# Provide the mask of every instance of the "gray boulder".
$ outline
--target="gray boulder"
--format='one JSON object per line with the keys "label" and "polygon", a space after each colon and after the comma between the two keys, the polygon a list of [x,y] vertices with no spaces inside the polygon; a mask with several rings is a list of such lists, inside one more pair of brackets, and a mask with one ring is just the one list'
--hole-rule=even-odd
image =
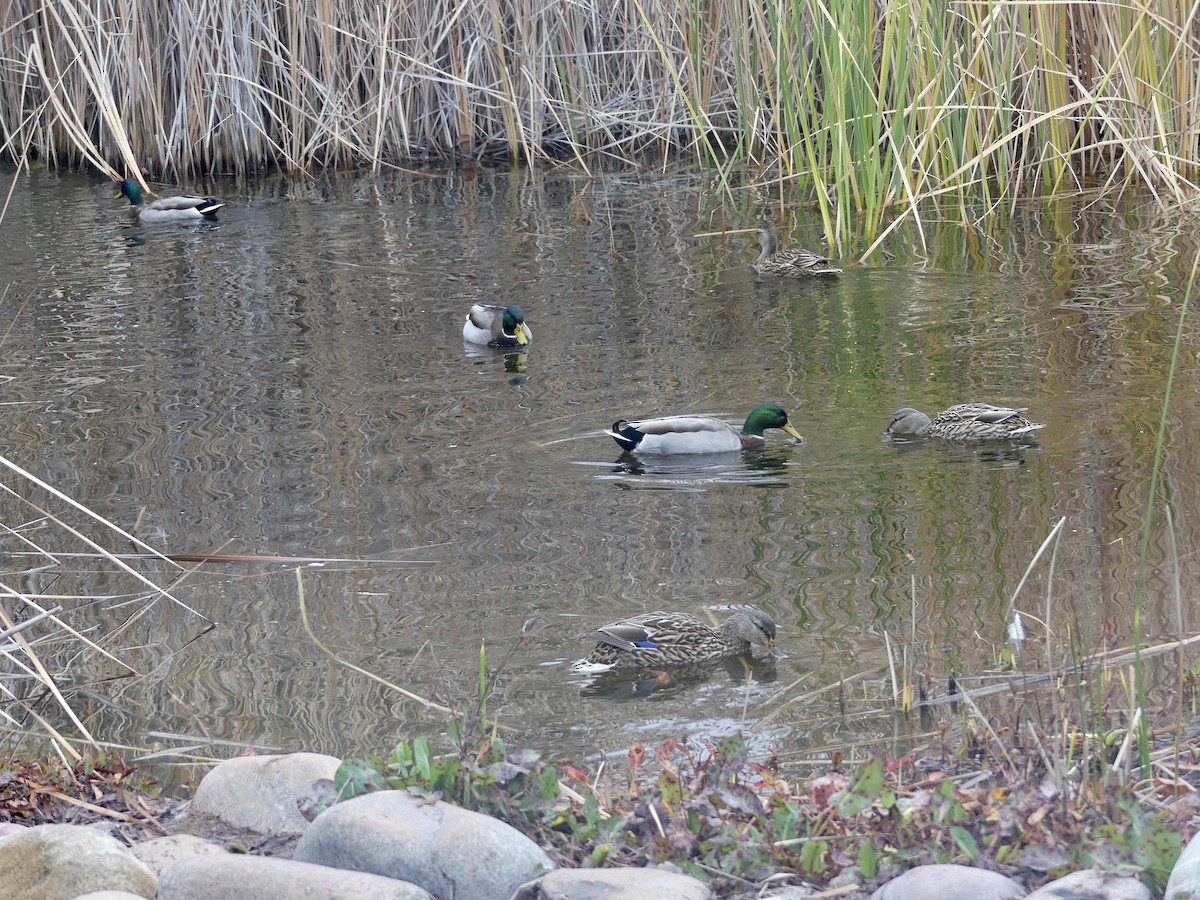
{"label": "gray boulder", "polygon": [[1107,872],[1094,869],[1085,869],[1070,874],[1047,884],[1027,896],[1026,900],[1090,900],[1151,900],[1151,891],[1136,878],[1114,872]]}
{"label": "gray boulder", "polygon": [[467,900],[471,898],[509,898],[517,887],[555,868],[553,861],[537,844],[499,820],[438,801],[420,798],[403,791],[385,791],[364,795],[336,805],[319,815],[300,839],[293,855],[294,860],[373,873],[417,884],[443,900]]}
{"label": "gray boulder", "polygon": [[232,898],[253,898],[257,900],[401,900],[433,900],[428,893],[415,885],[376,875],[281,859],[227,853],[220,856],[207,855],[197,856],[179,862],[164,875],[159,883],[158,900],[228,900]]}
{"label": "gray boulder", "polygon": [[1012,900],[1026,897],[1027,892],[1024,887],[1014,880],[998,873],[961,865],[935,864],[912,868],[882,886],[871,894],[871,900]]}
{"label": "gray boulder", "polygon": [[558,869],[523,885],[512,896],[512,900],[645,900],[649,898],[671,898],[675,900],[710,900],[712,895],[705,884],[691,877],[651,868],[612,868],[608,869]]}
{"label": "gray boulder", "polygon": [[159,878],[177,863],[200,855],[227,855],[227,851],[221,847],[201,838],[186,834],[177,834],[153,839],[131,846],[131,852]]}
{"label": "gray boulder", "polygon": [[156,876],[116,839],[96,829],[84,826],[52,824],[26,828],[0,837],[0,870],[3,874],[3,896],[9,900],[66,900],[97,891],[122,891],[146,898],[154,898],[157,881]]}
{"label": "gray boulder", "polygon": [[1196,834],[1187,844],[1176,862],[1169,877],[1163,900],[1200,900],[1200,834]]}
{"label": "gray boulder", "polygon": [[298,802],[311,794],[314,783],[322,779],[332,779],[341,763],[336,757],[311,753],[239,757],[221,762],[202,779],[191,806],[191,815],[212,816],[231,827],[272,835],[295,835],[304,832],[309,823],[298,811]]}

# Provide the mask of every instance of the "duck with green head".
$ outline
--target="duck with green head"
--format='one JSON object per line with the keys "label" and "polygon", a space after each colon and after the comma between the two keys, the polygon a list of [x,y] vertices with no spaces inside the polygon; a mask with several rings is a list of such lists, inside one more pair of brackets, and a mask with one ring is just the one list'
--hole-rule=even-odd
{"label": "duck with green head", "polygon": [[596,673],[617,668],[638,667],[657,668],[665,666],[694,664],[750,652],[753,646],[761,646],[773,656],[780,655],[775,647],[776,625],[770,616],[758,609],[747,607],[734,613],[716,629],[696,617],[685,613],[652,612],[613,622],[583,637],[598,640],[597,646],[589,655],[573,664],[575,671]]}
{"label": "duck with green head", "polygon": [[800,442],[804,439],[789,422],[787,414],[778,403],[764,403],[753,410],[746,419],[740,432],[733,426],[713,416],[691,415],[668,416],[632,422],[622,419],[615,422],[607,433],[627,453],[657,455],[718,453],[731,452],[762,447],[765,443],[764,430],[780,428]]}
{"label": "duck with green head", "polygon": [[215,221],[215,215],[225,204],[210,197],[183,195],[171,196],[144,203],[141,189],[137,182],[132,179],[126,179],[120,183],[120,191],[115,199],[127,197],[140,221],[149,223],[170,222],[178,222]]}
{"label": "duck with green head", "polygon": [[474,304],[467,316],[463,328],[463,339],[469,343],[497,347],[524,346],[532,341],[532,332],[525,322],[522,308],[514,303],[505,307],[496,305]]}
{"label": "duck with green head", "polygon": [[1021,415],[1027,408],[1010,408],[981,403],[970,403],[953,406],[939,413],[931,419],[928,415],[909,407],[902,408],[893,413],[886,431],[889,435],[924,437],[963,442],[974,442],[1020,438],[1044,427],[1043,423],[1032,422]]}

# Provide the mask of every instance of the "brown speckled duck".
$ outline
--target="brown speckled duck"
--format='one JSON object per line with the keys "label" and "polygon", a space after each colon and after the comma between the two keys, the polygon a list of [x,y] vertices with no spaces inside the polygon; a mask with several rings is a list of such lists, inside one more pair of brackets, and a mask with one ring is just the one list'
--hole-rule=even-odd
{"label": "brown speckled duck", "polygon": [[950,407],[932,418],[912,408],[902,408],[893,413],[887,429],[887,434],[926,437],[965,442],[1013,439],[1021,437],[1044,427],[1043,423],[1032,422],[1021,415],[1027,408],[1009,408],[980,403],[969,403]]}
{"label": "brown speckled duck", "polygon": [[758,231],[758,241],[761,251],[753,266],[760,274],[804,277],[826,275],[838,275],[842,273],[842,269],[833,264],[832,260],[803,249],[779,249],[776,234],[769,228],[763,228]]}
{"label": "brown speckled duck", "polygon": [[572,665],[576,671],[601,672],[616,668],[633,667],[659,668],[664,666],[693,664],[749,652],[754,645],[762,646],[773,655],[777,655],[774,644],[777,626],[766,613],[753,607],[735,611],[720,627],[714,629],[697,617],[683,613],[652,612],[611,623],[586,636],[597,640],[598,644],[588,656]]}

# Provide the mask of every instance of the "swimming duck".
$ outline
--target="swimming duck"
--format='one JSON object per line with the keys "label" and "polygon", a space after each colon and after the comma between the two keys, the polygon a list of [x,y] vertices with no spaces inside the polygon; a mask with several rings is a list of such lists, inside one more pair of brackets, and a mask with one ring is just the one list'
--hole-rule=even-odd
{"label": "swimming duck", "polygon": [[778,241],[774,231],[768,228],[763,228],[758,231],[758,242],[760,246],[760,253],[753,266],[760,274],[769,275],[802,276],[837,275],[842,273],[842,269],[834,265],[831,259],[823,257],[804,249],[778,249]]}
{"label": "swimming duck", "polygon": [[141,221],[149,223],[215,220],[215,213],[226,204],[210,197],[182,195],[166,197],[144,204],[141,190],[137,182],[131,179],[121,181],[120,192],[115,199],[119,199],[123,196],[128,197],[133,208]]}
{"label": "swimming duck", "polygon": [[607,432],[625,452],[662,455],[729,452],[760,447],[765,444],[764,429],[780,428],[797,440],[804,440],[789,422],[787,414],[777,403],[765,403],[754,409],[746,419],[741,431],[719,419],[710,416],[686,415],[663,417],[632,422],[622,419],[615,422]]}
{"label": "swimming duck", "polygon": [[514,304],[503,307],[496,305],[474,304],[467,316],[463,328],[463,339],[470,343],[498,347],[509,347],[529,344],[532,339],[532,332],[524,320],[524,314],[520,306]]}
{"label": "swimming duck", "polygon": [[1009,408],[980,403],[954,405],[932,418],[912,408],[902,408],[893,413],[886,433],[897,435],[910,435],[961,441],[981,441],[1017,438],[1045,427],[1043,423],[1031,422],[1021,415],[1027,408]]}
{"label": "swimming duck", "polygon": [[733,613],[719,628],[713,628],[695,616],[683,613],[652,612],[611,623],[585,636],[600,642],[589,655],[573,664],[576,671],[598,672],[620,667],[655,667],[697,663],[750,652],[752,645],[762,646],[773,655],[779,655],[774,645],[777,625],[766,613],[754,608],[747,608]]}

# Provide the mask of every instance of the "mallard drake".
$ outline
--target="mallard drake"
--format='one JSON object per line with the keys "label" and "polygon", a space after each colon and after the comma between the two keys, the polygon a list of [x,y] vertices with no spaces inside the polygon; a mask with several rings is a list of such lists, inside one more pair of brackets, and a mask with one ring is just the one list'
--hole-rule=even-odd
{"label": "mallard drake", "polygon": [[1045,427],[1043,423],[1031,422],[1021,415],[1027,408],[1009,408],[980,403],[954,405],[932,418],[912,408],[902,408],[893,413],[887,429],[889,435],[910,435],[960,441],[977,441],[1000,440],[1020,437]]}
{"label": "mallard drake", "polygon": [[583,637],[598,640],[597,646],[588,656],[572,665],[578,671],[598,672],[621,667],[656,667],[697,663],[750,652],[752,645],[762,646],[773,655],[779,655],[775,647],[776,625],[766,613],[752,607],[735,612],[715,630],[697,617],[683,613],[653,612],[610,623]]}
{"label": "mallard drake", "polygon": [[799,441],[804,439],[789,422],[787,413],[777,403],[765,403],[754,409],[746,419],[741,431],[721,420],[711,416],[689,415],[662,417],[633,422],[622,419],[615,422],[607,434],[613,438],[624,451],[631,453],[668,455],[729,452],[760,447],[765,444],[764,431],[770,428],[780,428]]}
{"label": "mallard drake", "polygon": [[843,270],[834,265],[832,260],[803,249],[778,249],[778,240],[773,230],[765,227],[758,231],[757,241],[760,246],[760,253],[753,266],[760,274],[769,275],[802,276],[839,275]]}
{"label": "mallard drake", "polygon": [[181,195],[167,197],[144,204],[141,190],[137,182],[131,179],[125,179],[120,186],[120,192],[115,199],[119,199],[123,196],[128,197],[133,208],[141,221],[151,223],[176,221],[181,222],[189,221],[214,220],[216,212],[226,204],[210,197]]}
{"label": "mallard drake", "polygon": [[520,306],[513,304],[503,307],[496,305],[474,304],[467,316],[463,328],[463,339],[470,343],[498,347],[509,347],[529,344],[532,339],[532,332],[524,320],[524,314]]}

